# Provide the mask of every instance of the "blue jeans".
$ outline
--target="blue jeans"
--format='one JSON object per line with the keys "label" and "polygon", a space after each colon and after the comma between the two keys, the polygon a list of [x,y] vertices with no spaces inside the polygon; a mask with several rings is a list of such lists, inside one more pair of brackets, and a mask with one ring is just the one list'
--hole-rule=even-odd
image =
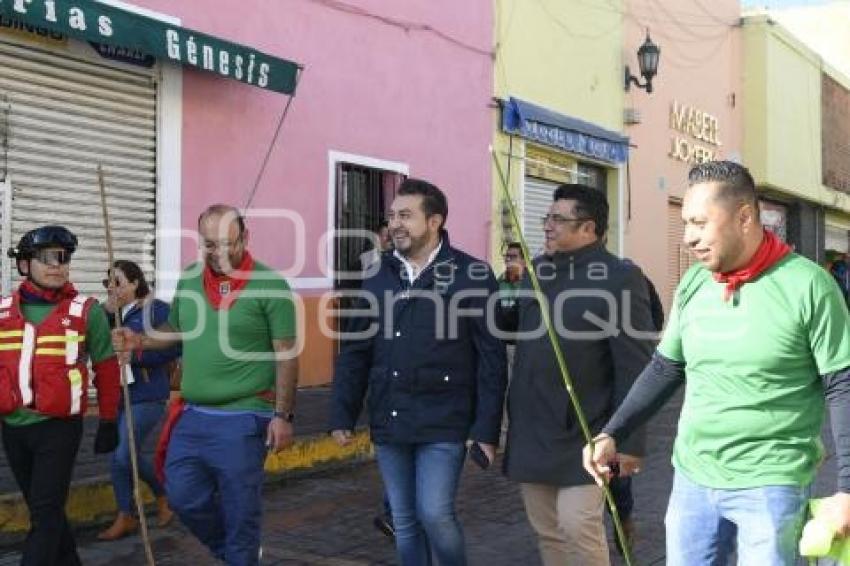
{"label": "blue jeans", "polygon": [[794,566],[797,556],[797,548],[811,486],[771,486],[743,489],[715,489],[698,486],[677,470],[666,516],[667,566],[712,566],[726,564],[737,540],[738,565],[746,566]]}
{"label": "blue jeans", "polygon": [[261,535],[261,494],[264,474],[263,467],[266,453],[265,440],[269,418],[250,413],[212,414],[191,408],[185,410],[175,427],[168,448],[165,467],[166,489],[170,505],[183,523],[216,557],[231,566],[253,566],[257,564]]}
{"label": "blue jeans", "polygon": [[[165,401],[156,401],[137,403],[132,405],[134,424],[134,431],[140,478],[148,484],[155,496],[160,496],[165,492],[153,473],[152,463],[141,456],[141,447],[145,439],[156,426],[164,413],[165,407]],[[112,484],[118,510],[130,514],[133,510],[131,461],[129,451],[130,445],[125,413],[122,409],[118,418],[119,443],[112,457],[111,474]]]}
{"label": "blue jeans", "polygon": [[466,453],[464,443],[442,443],[402,444],[378,444],[376,448],[377,458],[390,504],[396,534],[395,538],[397,549],[402,566],[426,566],[431,564],[429,545],[437,562],[442,566],[466,566],[466,559],[463,533],[455,511],[455,497]]}

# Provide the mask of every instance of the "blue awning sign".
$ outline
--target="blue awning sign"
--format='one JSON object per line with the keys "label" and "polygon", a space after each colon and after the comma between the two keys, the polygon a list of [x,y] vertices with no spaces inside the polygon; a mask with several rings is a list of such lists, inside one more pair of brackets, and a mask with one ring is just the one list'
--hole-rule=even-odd
{"label": "blue awning sign", "polygon": [[572,153],[611,163],[621,163],[627,161],[629,138],[620,134],[581,120],[563,115],[536,105],[512,97],[503,104],[502,129],[506,133],[518,135],[529,140],[557,148]]}

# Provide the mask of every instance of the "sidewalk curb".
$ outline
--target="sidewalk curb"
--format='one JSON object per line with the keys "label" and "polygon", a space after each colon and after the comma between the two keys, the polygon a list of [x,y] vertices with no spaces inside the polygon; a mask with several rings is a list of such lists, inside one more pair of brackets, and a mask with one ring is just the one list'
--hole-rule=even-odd
{"label": "sidewalk curb", "polygon": [[[270,454],[265,461],[266,482],[275,481],[292,473],[301,475],[311,470],[320,470],[347,461],[369,459],[374,457],[368,431],[360,431],[355,433],[349,446],[341,447],[326,434],[310,436],[296,441],[294,445],[278,454]],[[111,483],[107,475],[72,483],[66,510],[70,523],[75,526],[96,524],[106,518],[113,519],[116,510]],[[29,530],[29,515],[21,494],[18,492],[0,496],[0,534],[18,534]],[[147,486],[142,484],[142,496],[146,504],[153,503],[153,497]]]}

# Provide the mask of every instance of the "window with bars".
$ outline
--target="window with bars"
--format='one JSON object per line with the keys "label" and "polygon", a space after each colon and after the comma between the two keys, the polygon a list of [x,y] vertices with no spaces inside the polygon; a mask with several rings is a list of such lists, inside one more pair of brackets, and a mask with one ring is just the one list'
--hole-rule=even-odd
{"label": "window with bars", "polygon": [[334,286],[338,289],[359,287],[359,280],[345,277],[344,274],[362,271],[361,255],[373,248],[372,240],[356,231],[366,231],[375,232],[386,215],[386,211],[404,177],[401,173],[347,163],[341,163],[337,165],[335,227],[339,235],[335,238],[334,253]]}

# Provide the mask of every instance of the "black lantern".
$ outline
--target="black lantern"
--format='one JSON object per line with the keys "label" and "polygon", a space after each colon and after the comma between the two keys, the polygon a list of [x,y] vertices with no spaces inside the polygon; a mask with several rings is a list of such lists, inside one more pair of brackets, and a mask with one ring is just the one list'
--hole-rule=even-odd
{"label": "black lantern", "polygon": [[632,83],[637,87],[645,89],[648,93],[652,93],[652,80],[657,74],[660,52],[660,48],[651,41],[648,29],[645,41],[638,50],[637,54],[641,76],[645,79],[645,84],[641,84],[636,76],[631,74],[628,64],[625,68],[625,90],[628,91]]}

